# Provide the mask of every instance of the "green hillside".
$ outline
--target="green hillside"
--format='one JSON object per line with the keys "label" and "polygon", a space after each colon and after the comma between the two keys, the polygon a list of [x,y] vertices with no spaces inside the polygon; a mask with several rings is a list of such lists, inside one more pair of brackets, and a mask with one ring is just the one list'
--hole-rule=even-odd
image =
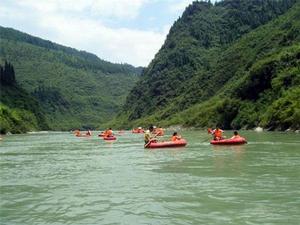
{"label": "green hillside", "polygon": [[16,80],[13,66],[9,63],[5,63],[4,66],[0,65],[0,87],[1,93],[0,112],[0,134],[4,134],[8,132],[17,133],[23,133],[32,130],[45,130],[50,129],[46,123],[45,118],[37,100],[19,86]]}
{"label": "green hillside", "polygon": [[182,16],[172,27],[164,45],[144,73],[143,77],[129,95],[124,108],[124,112],[117,117],[115,124],[122,123],[123,126],[144,125],[151,123],[157,123],[164,125],[182,124],[188,126],[204,127],[209,126],[220,126],[224,128],[251,128],[259,125],[271,129],[278,129],[283,130],[288,128],[299,129],[300,123],[299,88],[300,14],[300,1],[260,0],[253,1],[241,0],[225,0],[214,5],[206,2],[195,2],[186,9]]}
{"label": "green hillside", "polygon": [[139,79],[142,68],[136,68],[127,64],[115,64],[104,61],[92,54],[63,46],[8,28],[0,27],[0,61],[8,60],[13,64],[16,72],[16,77],[20,86],[37,99],[45,115],[47,123],[51,129],[60,130],[66,130],[74,128],[88,127],[93,128],[101,126],[103,122],[111,119],[116,113],[124,102],[129,91]]}

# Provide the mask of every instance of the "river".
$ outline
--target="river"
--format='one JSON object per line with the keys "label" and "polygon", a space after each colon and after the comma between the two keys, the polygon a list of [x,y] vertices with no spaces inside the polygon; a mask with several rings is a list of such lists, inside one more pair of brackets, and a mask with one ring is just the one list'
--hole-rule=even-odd
{"label": "river", "polygon": [[[209,136],[204,131],[186,131],[181,133],[188,140],[188,146],[180,149],[148,150],[143,149],[143,135],[127,133],[118,137],[117,142],[105,142],[94,134],[92,138],[77,138],[67,132],[54,132],[6,136],[0,143],[0,224],[6,224],[126,224],[130,225],[151,224],[221,224],[279,224],[300,225],[300,134],[268,132],[258,133],[249,131],[240,133],[248,139],[248,144],[240,146],[211,146],[208,141]],[[232,132],[226,132],[228,137]]]}

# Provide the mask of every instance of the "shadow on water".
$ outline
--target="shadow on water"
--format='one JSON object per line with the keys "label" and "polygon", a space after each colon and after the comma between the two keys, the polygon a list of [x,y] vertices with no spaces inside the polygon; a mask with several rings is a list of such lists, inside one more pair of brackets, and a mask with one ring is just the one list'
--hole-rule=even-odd
{"label": "shadow on water", "polygon": [[213,161],[214,169],[218,172],[222,172],[220,173],[231,171],[237,172],[235,171],[240,171],[242,166],[243,166],[243,162],[246,149],[246,145],[239,145],[219,146],[214,145],[210,147],[212,147],[213,157]]}

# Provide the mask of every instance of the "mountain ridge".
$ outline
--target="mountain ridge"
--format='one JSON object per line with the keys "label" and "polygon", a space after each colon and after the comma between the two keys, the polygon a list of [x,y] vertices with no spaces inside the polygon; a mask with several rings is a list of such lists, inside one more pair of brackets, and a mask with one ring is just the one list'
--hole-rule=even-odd
{"label": "mountain ridge", "polygon": [[[284,45],[293,44],[296,50],[299,37],[297,32],[299,25],[297,21],[298,15],[299,1],[237,1],[225,0],[214,5],[204,2],[199,2],[189,6],[183,14],[188,18],[188,25],[182,20],[183,16],[174,24],[163,47],[145,71],[143,77],[129,95],[124,108],[125,113],[119,114],[114,124],[122,123],[124,126],[145,125],[156,123],[167,126],[177,124],[200,127],[213,126],[221,126],[228,129],[239,128],[251,128],[255,126],[262,125],[270,129],[286,129],[290,126],[297,130],[300,122],[296,119],[296,125],[289,123],[284,125],[280,122],[275,126],[263,119],[263,112],[248,123],[235,120],[248,104],[239,96],[233,95],[231,90],[224,86],[231,86],[230,82],[234,83],[238,81],[232,81],[233,77],[246,76],[245,74],[254,64],[263,60],[265,54],[271,54],[274,47],[279,53],[283,49]],[[211,14],[219,10],[223,5],[235,3],[238,9],[233,11],[235,15],[239,15],[230,23],[240,22],[240,15],[246,14],[251,15],[246,9],[251,6],[255,10],[259,10],[252,15],[257,15],[264,21],[266,12],[270,22],[264,22],[248,32],[243,33],[244,27],[241,31],[241,36],[237,33],[237,39],[220,47],[220,43],[214,44],[214,47],[206,48],[204,40],[207,40],[207,34],[201,36],[202,38],[199,43],[193,37],[196,32],[203,34],[207,27],[207,21],[202,20],[203,16],[210,18],[208,11],[212,10]],[[198,109],[203,115],[192,110],[198,103],[207,108],[207,104],[211,105],[210,113],[203,109]],[[230,94],[226,101],[221,99],[216,100],[224,88]],[[204,6],[205,15],[199,9],[194,16],[188,13],[189,9]],[[252,46],[242,43],[244,37],[248,35],[250,41],[252,33],[255,40],[249,42]],[[231,15],[233,10],[225,8],[223,15]],[[297,76],[294,77],[295,84],[292,88],[297,88]],[[278,32],[278,37],[268,35],[273,32]],[[230,106],[230,97],[237,101]],[[250,104],[257,105],[261,99]],[[222,118],[221,113],[226,117],[226,112],[229,118]],[[141,92],[139,87],[147,87]],[[182,112],[186,110],[190,112],[183,115]],[[298,64],[296,56],[293,63]],[[217,16],[217,23],[222,20]],[[211,119],[204,115],[210,114]],[[235,111],[231,116],[230,110]],[[189,31],[195,29],[194,34]],[[265,36],[270,38],[264,41]],[[227,22],[230,18],[225,16]],[[198,24],[193,29],[193,24]],[[271,99],[267,104],[272,104]],[[282,26],[281,30],[276,27]],[[243,84],[240,89],[244,90]],[[280,75],[275,73],[274,77]],[[271,80],[273,75],[267,79]],[[247,16],[242,18],[247,20]],[[265,25],[267,27],[259,29]],[[294,111],[298,110],[296,106]]]}
{"label": "mountain ridge", "polygon": [[[87,60],[98,61],[104,64],[116,67],[119,71],[120,72],[125,72],[122,70],[127,69],[132,72],[135,73],[140,74],[141,71],[143,67],[135,67],[129,64],[125,63],[113,63],[106,60],[101,59],[95,54],[88,52],[84,50],[79,50],[75,48],[71,47],[68,47],[58,43],[49,40],[43,39],[37,36],[31,35],[25,32],[20,31],[10,27],[6,27],[0,26],[1,36],[2,39],[5,39],[18,42],[24,42],[30,44],[31,44],[44,48],[46,48],[54,50],[58,50],[69,54],[78,56],[83,58]],[[97,69],[104,69],[100,67],[100,68]],[[109,70],[105,72],[110,72]],[[18,33],[18,35],[15,34]],[[105,68],[104,71],[106,70]]]}
{"label": "mountain ridge", "polygon": [[0,27],[0,61],[3,62],[6,60],[12,63],[16,72],[16,78],[21,88],[28,92],[37,99],[45,115],[47,123],[52,130],[68,130],[78,128],[96,128],[101,127],[103,123],[112,118],[118,111],[125,100],[127,94],[137,80],[139,80],[142,68],[136,68],[127,64],[113,64],[100,59],[95,55],[59,45],[9,28]]}

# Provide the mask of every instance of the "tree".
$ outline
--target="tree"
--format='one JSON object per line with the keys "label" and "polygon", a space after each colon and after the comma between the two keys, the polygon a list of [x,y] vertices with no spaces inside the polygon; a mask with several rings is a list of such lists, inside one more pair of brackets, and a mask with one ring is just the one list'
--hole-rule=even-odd
{"label": "tree", "polygon": [[0,80],[2,85],[14,85],[16,84],[15,73],[13,66],[8,62],[6,60],[3,68],[0,64]]}

